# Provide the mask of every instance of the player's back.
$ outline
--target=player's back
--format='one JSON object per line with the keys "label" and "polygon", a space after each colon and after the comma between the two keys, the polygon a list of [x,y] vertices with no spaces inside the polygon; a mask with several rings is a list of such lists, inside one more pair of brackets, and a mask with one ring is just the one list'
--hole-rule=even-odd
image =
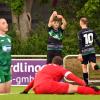
{"label": "player's back", "polygon": [[94,44],[95,35],[94,31],[88,28],[84,28],[86,29],[83,29],[80,31],[78,35],[79,35],[79,40],[81,40],[81,44],[80,49],[81,47],[82,54],[87,54],[85,53],[90,52],[91,54],[91,52],[95,53]]}
{"label": "player's back", "polygon": [[93,30],[92,30],[88,28],[84,29],[82,29],[79,34],[81,34],[82,41],[83,43],[83,47],[93,46],[94,40],[94,34]]}
{"label": "player's back", "polygon": [[45,81],[51,81],[49,80],[59,81],[63,78],[64,74],[67,70],[65,69],[61,66],[54,64],[49,64],[45,65],[43,69],[37,73],[35,77],[34,84],[36,86],[40,84]]}

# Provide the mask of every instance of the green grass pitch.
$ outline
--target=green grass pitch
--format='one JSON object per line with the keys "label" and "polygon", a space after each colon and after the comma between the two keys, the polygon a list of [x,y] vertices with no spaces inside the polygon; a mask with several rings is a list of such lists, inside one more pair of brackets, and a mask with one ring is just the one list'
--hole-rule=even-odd
{"label": "green grass pitch", "polygon": [[31,90],[29,93],[30,94],[18,94],[25,88],[23,87],[12,87],[11,94],[0,95],[0,100],[100,100],[100,95],[81,95],[77,94],[69,95],[58,95],[54,94],[54,95],[52,94],[50,95],[51,94],[47,95],[49,94],[44,95],[46,94],[42,95],[38,95],[34,94]]}

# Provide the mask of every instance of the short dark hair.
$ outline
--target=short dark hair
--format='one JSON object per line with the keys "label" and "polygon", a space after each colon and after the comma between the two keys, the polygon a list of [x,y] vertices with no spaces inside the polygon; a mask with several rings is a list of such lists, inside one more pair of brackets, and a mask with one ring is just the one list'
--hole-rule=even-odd
{"label": "short dark hair", "polygon": [[83,17],[79,20],[81,21],[85,24],[88,25],[88,19],[86,17]]}
{"label": "short dark hair", "polygon": [[60,56],[56,56],[52,59],[52,63],[59,65],[62,65],[63,64],[63,60]]}

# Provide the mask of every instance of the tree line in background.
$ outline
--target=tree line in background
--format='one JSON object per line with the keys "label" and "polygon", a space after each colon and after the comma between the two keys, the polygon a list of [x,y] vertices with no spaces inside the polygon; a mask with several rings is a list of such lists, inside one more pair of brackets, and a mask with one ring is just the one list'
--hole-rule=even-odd
{"label": "tree line in background", "polygon": [[[68,23],[68,25],[64,33],[63,40],[64,47],[63,51],[63,55],[72,54],[77,54],[78,52],[78,48],[77,33],[80,29],[79,24],[79,18],[83,16],[87,17],[89,20],[89,26],[95,30],[99,37],[100,35],[100,17],[99,19],[100,13],[100,0],[0,0],[0,2],[6,3],[11,9],[12,15],[12,20],[13,24],[11,29],[8,34],[12,37],[13,45],[12,55],[13,54],[46,54],[46,48],[48,35],[47,30],[47,22],[42,22],[44,21],[39,22],[34,30],[32,29],[32,25],[31,23],[32,19],[31,15],[32,9],[32,5],[33,7],[36,2],[39,6],[43,6],[46,4],[50,4],[51,12],[54,10],[56,10],[63,15],[66,19]],[[97,47],[97,53],[100,53],[100,48]]]}

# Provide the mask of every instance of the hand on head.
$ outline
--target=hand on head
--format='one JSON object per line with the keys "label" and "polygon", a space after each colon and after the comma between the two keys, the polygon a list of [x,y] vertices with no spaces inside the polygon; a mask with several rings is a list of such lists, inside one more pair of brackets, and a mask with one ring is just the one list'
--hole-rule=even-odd
{"label": "hand on head", "polygon": [[53,11],[53,16],[57,16],[58,19],[62,19],[63,17],[63,16],[58,14],[57,11]]}
{"label": "hand on head", "polygon": [[53,16],[57,16],[57,11],[53,11]]}
{"label": "hand on head", "polygon": [[57,15],[58,18],[61,19],[64,17],[61,15]]}

